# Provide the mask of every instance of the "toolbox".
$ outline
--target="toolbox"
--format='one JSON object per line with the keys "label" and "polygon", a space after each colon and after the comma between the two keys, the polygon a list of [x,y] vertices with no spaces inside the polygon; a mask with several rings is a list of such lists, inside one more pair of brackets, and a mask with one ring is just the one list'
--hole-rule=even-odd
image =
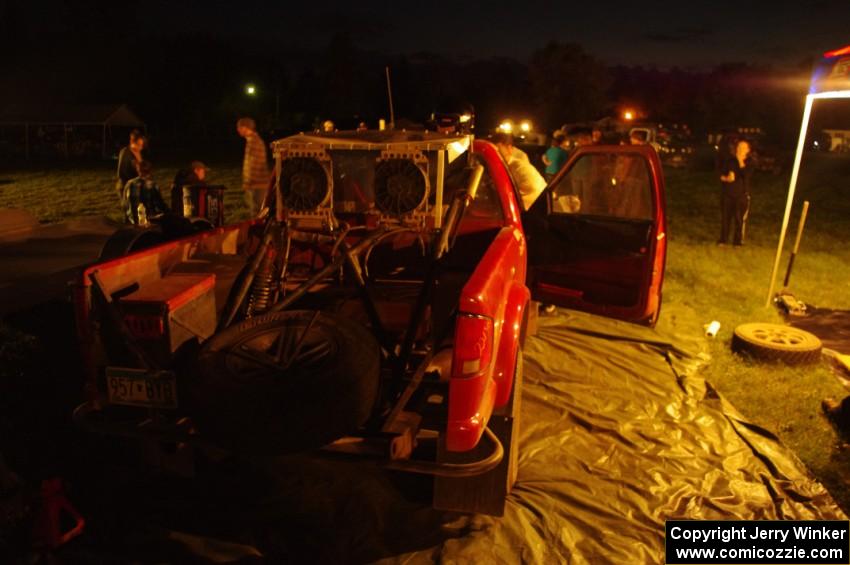
{"label": "toolbox", "polygon": [[132,334],[153,357],[167,365],[173,353],[185,343],[195,338],[202,341],[214,334],[216,325],[215,282],[215,274],[187,274],[171,274],[149,283],[132,293],[120,299],[121,310],[126,324]]}

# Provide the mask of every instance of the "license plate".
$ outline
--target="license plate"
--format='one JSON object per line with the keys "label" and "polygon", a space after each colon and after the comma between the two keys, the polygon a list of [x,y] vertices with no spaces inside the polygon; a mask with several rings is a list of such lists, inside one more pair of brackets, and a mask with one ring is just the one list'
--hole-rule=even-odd
{"label": "license plate", "polygon": [[164,371],[153,373],[143,370],[125,368],[107,367],[106,372],[106,380],[108,392],[108,399],[111,404],[159,408],[177,408],[176,378],[174,374]]}

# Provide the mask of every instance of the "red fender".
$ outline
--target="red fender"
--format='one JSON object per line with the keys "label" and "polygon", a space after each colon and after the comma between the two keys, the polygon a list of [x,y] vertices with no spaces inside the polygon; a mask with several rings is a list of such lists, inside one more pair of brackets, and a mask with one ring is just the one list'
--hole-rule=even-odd
{"label": "red fender", "polygon": [[499,346],[493,374],[493,378],[497,387],[495,402],[495,407],[504,406],[510,398],[512,387],[516,360],[525,318],[525,312],[530,300],[530,290],[520,282],[514,282],[508,294]]}

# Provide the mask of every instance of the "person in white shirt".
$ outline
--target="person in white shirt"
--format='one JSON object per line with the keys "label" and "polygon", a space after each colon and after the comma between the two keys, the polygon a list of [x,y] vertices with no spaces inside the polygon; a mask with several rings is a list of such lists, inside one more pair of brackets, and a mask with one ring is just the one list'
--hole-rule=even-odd
{"label": "person in white shirt", "polygon": [[493,136],[493,141],[506,163],[519,191],[524,209],[528,210],[543,191],[547,184],[544,178],[531,163],[527,154],[513,145],[513,140],[510,134],[498,133]]}

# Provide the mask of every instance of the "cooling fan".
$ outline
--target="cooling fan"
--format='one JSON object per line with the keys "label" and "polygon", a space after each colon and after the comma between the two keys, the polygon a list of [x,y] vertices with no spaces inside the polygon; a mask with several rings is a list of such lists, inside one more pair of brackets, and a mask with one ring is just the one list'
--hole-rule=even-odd
{"label": "cooling fan", "polygon": [[286,207],[292,212],[311,212],[326,204],[331,196],[330,174],[326,166],[314,157],[291,157],[281,162],[280,177],[280,190]]}
{"label": "cooling fan", "polygon": [[402,216],[416,211],[425,201],[428,195],[428,183],[426,171],[413,160],[405,158],[386,158],[378,161],[375,170],[374,185],[375,205],[384,214],[395,216]]}

